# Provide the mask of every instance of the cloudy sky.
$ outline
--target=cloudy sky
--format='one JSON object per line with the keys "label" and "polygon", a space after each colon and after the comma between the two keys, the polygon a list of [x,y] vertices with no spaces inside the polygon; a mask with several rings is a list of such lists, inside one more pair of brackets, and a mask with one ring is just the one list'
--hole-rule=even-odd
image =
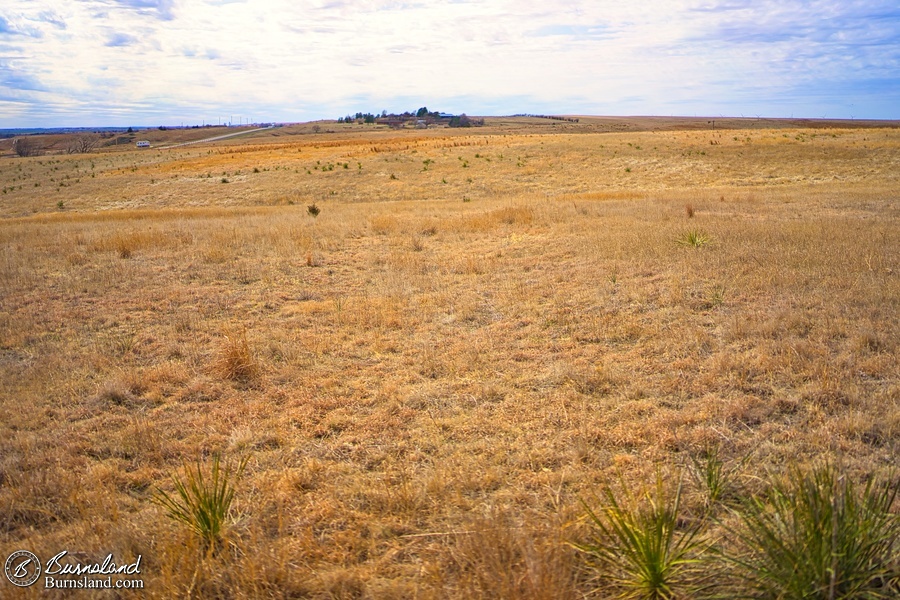
{"label": "cloudy sky", "polygon": [[900,119],[900,4],[895,0],[421,0],[318,0],[3,0],[0,6],[0,127],[107,126],[216,123],[220,121],[306,121],[364,111],[403,111],[427,105],[430,109],[481,115],[526,113],[565,114],[807,117]]}

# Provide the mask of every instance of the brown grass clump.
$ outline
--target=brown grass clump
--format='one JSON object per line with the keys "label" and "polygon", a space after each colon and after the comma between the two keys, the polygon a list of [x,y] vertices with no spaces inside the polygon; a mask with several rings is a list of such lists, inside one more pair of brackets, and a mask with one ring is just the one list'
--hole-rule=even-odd
{"label": "brown grass clump", "polygon": [[370,225],[373,232],[379,235],[387,235],[394,232],[398,228],[398,224],[396,218],[390,215],[383,215],[379,214],[370,218]]}
{"label": "brown grass clump", "polygon": [[117,378],[103,383],[98,390],[96,396],[96,400],[100,409],[108,409],[113,406],[133,407],[140,402],[140,398],[145,389],[141,382],[135,381],[128,381],[121,378]]}
{"label": "brown grass clump", "polygon": [[132,248],[126,241],[122,240],[117,244],[117,248],[118,254],[120,258],[126,259],[131,257],[133,252]]}
{"label": "brown grass clump", "polygon": [[442,575],[445,584],[456,597],[489,599],[502,598],[536,600],[573,599],[579,597],[576,584],[578,569],[574,550],[559,535],[559,531],[550,528],[533,531],[518,523],[508,514],[493,514],[486,518],[476,518],[466,530],[446,534],[450,561]]}
{"label": "brown grass clump", "polygon": [[213,365],[213,372],[221,378],[245,384],[253,383],[261,376],[261,369],[259,363],[250,347],[245,330],[238,333],[231,332],[223,337],[216,359]]}
{"label": "brown grass clump", "polygon": [[508,225],[527,225],[533,222],[534,218],[534,212],[532,208],[527,206],[520,206],[516,207],[509,207],[497,210],[490,213],[490,217]]}

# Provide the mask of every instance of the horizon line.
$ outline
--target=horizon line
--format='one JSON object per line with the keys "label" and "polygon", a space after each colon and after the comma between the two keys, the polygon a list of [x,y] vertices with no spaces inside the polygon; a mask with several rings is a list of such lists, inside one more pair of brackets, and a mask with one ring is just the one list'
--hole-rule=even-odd
{"label": "horizon line", "polygon": [[[713,115],[664,115],[644,114],[624,115],[602,114],[562,113],[543,114],[533,113],[499,114],[476,114],[458,113],[477,118],[537,118],[554,117],[610,119],[673,119],[696,120],[744,120],[842,122],[899,122],[899,118],[870,118],[811,116],[771,116],[755,115],[751,116]],[[338,123],[338,118],[324,118],[305,121],[292,121],[264,120],[251,123],[210,123],[167,125],[76,125],[0,127],[0,131],[57,130],[104,130],[120,129],[125,130],[129,128],[145,130],[163,127],[167,129],[186,129],[220,127],[253,127],[264,123],[285,126],[300,125],[312,123]],[[382,118],[379,114],[376,118]]]}

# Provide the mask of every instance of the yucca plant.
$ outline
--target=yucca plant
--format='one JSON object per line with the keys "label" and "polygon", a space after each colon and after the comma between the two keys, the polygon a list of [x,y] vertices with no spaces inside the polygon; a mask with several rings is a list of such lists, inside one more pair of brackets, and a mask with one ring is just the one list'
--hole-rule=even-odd
{"label": "yucca plant", "polygon": [[242,458],[235,467],[230,462],[222,468],[220,456],[214,453],[208,476],[204,474],[204,470],[199,462],[192,468],[186,465],[184,480],[173,473],[172,478],[176,493],[172,495],[158,488],[151,500],[164,508],[170,518],[184,524],[201,538],[205,548],[215,550],[220,544],[235,493],[235,486],[247,465],[248,457]]}
{"label": "yucca plant", "polygon": [[794,468],[787,480],[774,483],[766,496],[748,500],[738,514],[742,526],[731,529],[743,551],[724,558],[736,568],[743,596],[755,598],[840,599],[859,598],[899,598],[900,594],[900,517],[894,510],[899,487],[897,482],[877,483],[871,479],[860,492],[851,480],[829,464],[806,473]]}
{"label": "yucca plant", "polygon": [[659,600],[693,596],[700,591],[697,567],[705,548],[700,536],[703,522],[696,521],[684,528],[680,527],[685,516],[681,513],[681,484],[680,480],[673,498],[668,499],[662,477],[658,473],[655,493],[644,492],[639,503],[623,482],[626,504],[621,503],[611,488],[607,487],[602,491],[606,505],[596,512],[582,501],[588,517],[597,530],[592,542],[572,544],[578,549],[587,554],[598,570],[597,578],[617,589],[620,597],[651,600]]}
{"label": "yucca plant", "polygon": [[708,234],[699,230],[689,230],[680,235],[676,241],[678,244],[697,248],[710,244],[712,240]]}

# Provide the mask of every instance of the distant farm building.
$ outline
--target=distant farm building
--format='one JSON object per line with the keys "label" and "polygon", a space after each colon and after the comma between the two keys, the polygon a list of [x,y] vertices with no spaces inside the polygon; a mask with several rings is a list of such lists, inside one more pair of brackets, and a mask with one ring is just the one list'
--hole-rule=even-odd
{"label": "distant farm building", "polygon": [[135,145],[139,148],[150,148],[150,142],[148,141],[138,141]]}

